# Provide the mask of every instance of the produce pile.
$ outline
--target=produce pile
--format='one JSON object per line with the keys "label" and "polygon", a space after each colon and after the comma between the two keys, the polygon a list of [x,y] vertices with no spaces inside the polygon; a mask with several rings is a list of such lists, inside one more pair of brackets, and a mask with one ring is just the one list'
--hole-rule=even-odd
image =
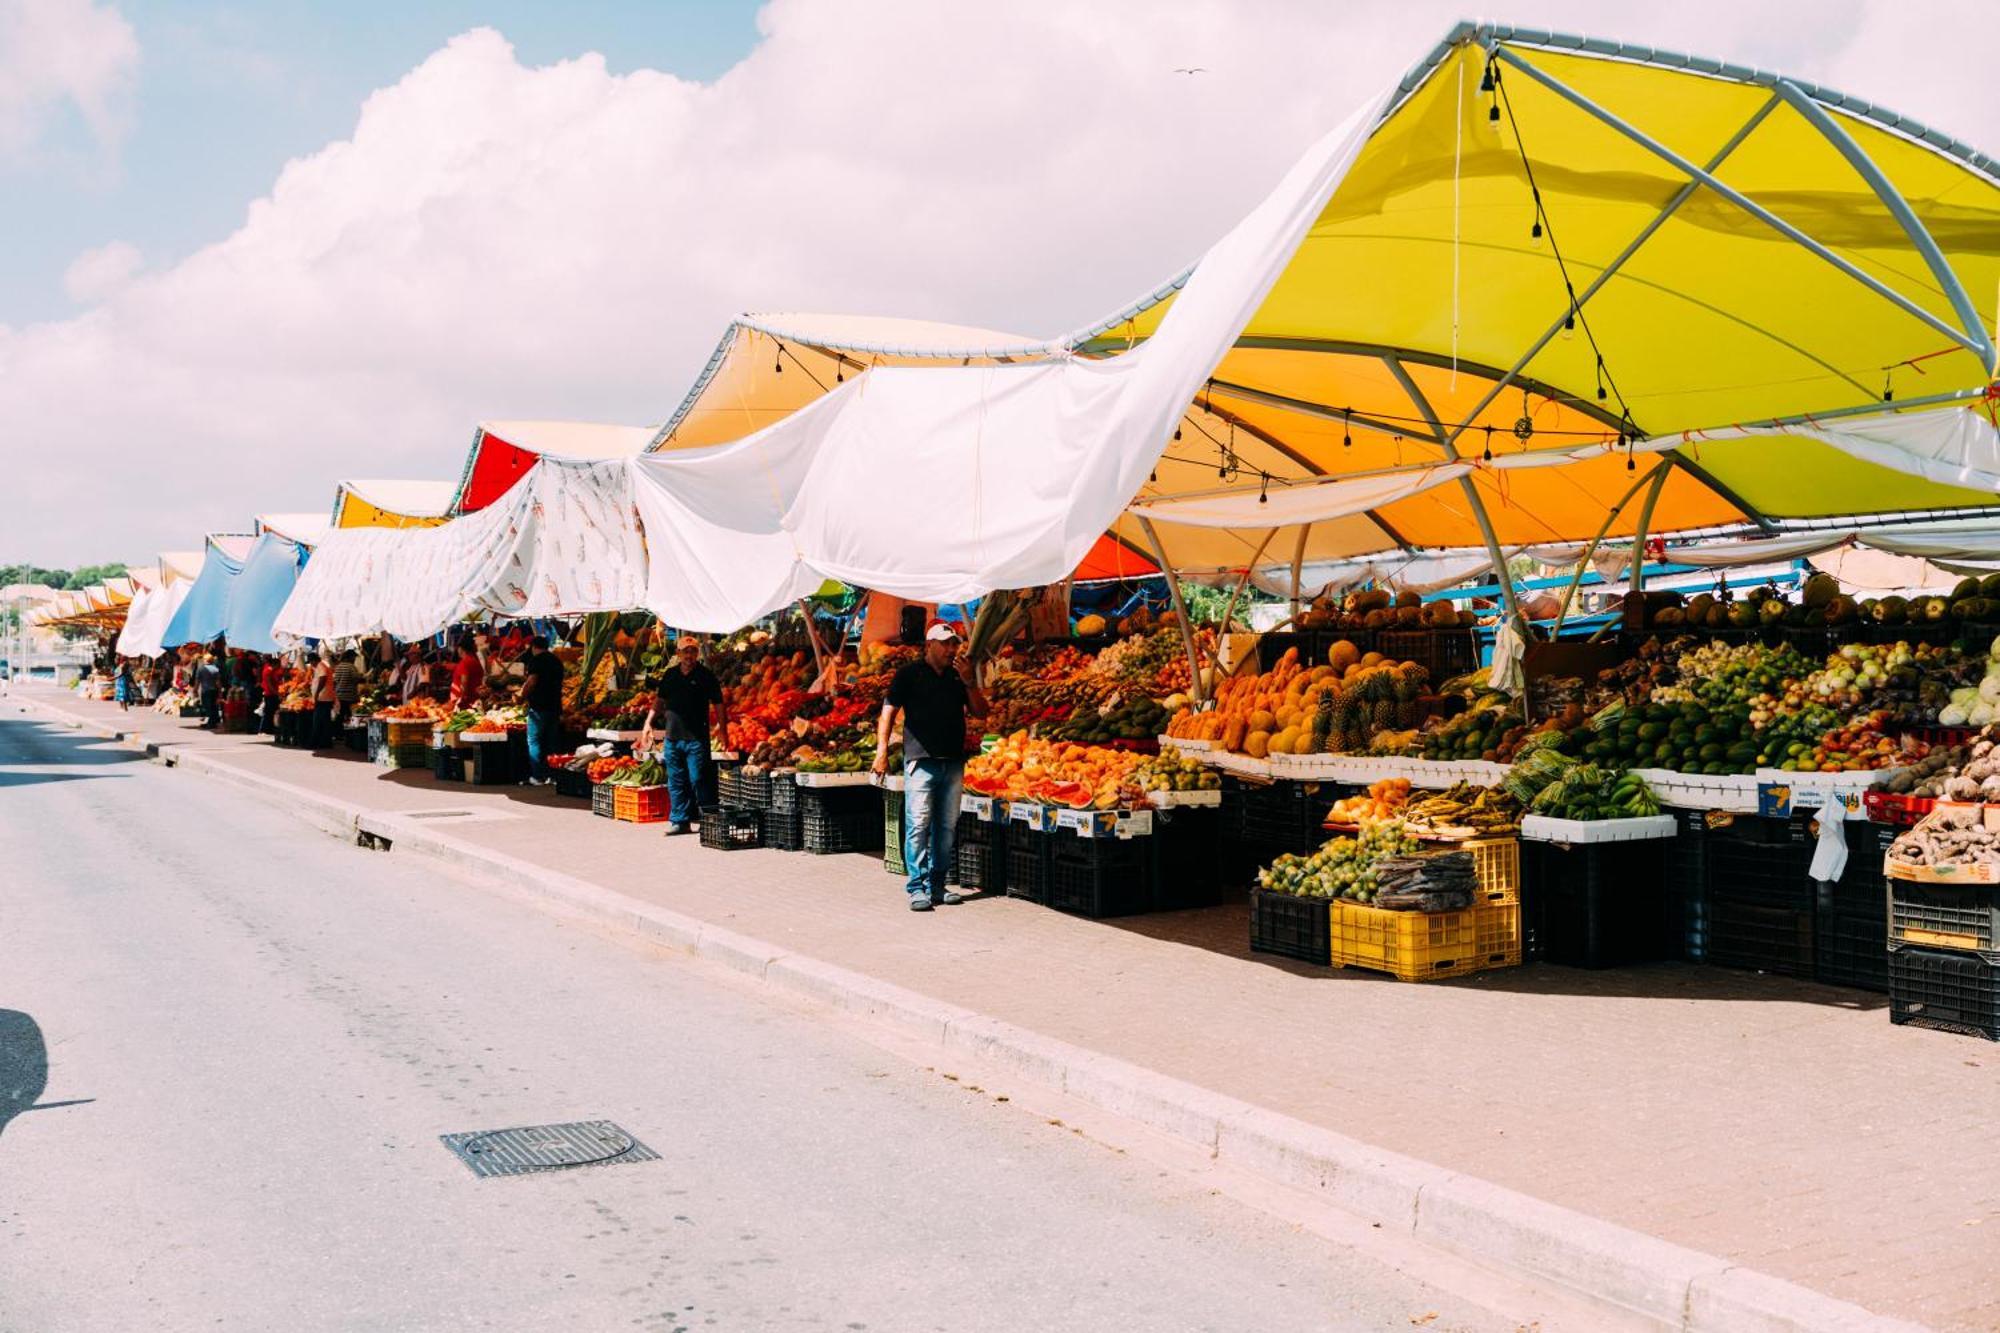
{"label": "produce pile", "polygon": [[1316,851],[1308,855],[1284,854],[1259,872],[1257,881],[1259,888],[1303,897],[1372,902],[1377,894],[1379,865],[1384,859],[1412,854],[1421,847],[1418,841],[1399,820],[1384,820],[1364,825],[1356,836],[1330,838]]}
{"label": "produce pile", "polygon": [[1906,866],[1936,868],[2000,865],[2000,830],[1986,822],[1984,806],[1939,806],[1915,827],[1897,836],[1888,853],[1890,860]]}
{"label": "produce pile", "polygon": [[1213,741],[1226,751],[1262,758],[1269,754],[1302,754],[1361,751],[1377,733],[1414,728],[1419,720],[1419,699],[1429,686],[1428,670],[1418,663],[1394,661],[1374,652],[1362,653],[1348,640],[1331,644],[1326,665],[1302,667],[1295,648],[1288,648],[1271,670],[1257,676],[1233,676],[1218,688],[1214,709],[1197,712],[1188,704],[1177,711],[1166,727],[1167,736]]}
{"label": "produce pile", "polygon": [[1137,790],[1145,792],[1178,792],[1219,790],[1221,784],[1219,775],[1195,759],[1171,746],[1166,746],[1155,756],[1141,760],[1128,772],[1127,781]]}
{"label": "produce pile", "polygon": [[1958,802],[2000,803],[2000,725],[1990,725],[1963,744],[1937,747],[1915,764],[1890,774],[1876,784],[1878,788],[1892,794]]}
{"label": "produce pile", "polygon": [[1374,905],[1387,910],[1430,912],[1456,911],[1470,906],[1478,887],[1477,867],[1470,851],[1431,848],[1407,852],[1381,859],[1374,868],[1377,882]]}
{"label": "produce pile", "polygon": [[1060,807],[1107,809],[1139,804],[1144,795],[1136,780],[1141,767],[1153,762],[1136,753],[1040,739],[1019,731],[1002,738],[997,745],[966,762],[965,789],[979,795]]}
{"label": "produce pile", "polygon": [[1427,793],[1408,802],[1401,812],[1401,818],[1412,833],[1432,837],[1458,839],[1507,835],[1517,832],[1522,811],[1520,803],[1502,788],[1460,783],[1440,793]]}
{"label": "produce pile", "polygon": [[1365,793],[1344,798],[1334,803],[1325,819],[1328,824],[1359,826],[1386,819],[1396,818],[1409,803],[1412,783],[1406,778],[1386,778],[1371,784]]}
{"label": "produce pile", "polygon": [[1536,749],[1514,765],[1499,787],[1531,813],[1555,818],[1582,820],[1647,817],[1660,813],[1658,798],[1637,774],[1604,767],[1592,761],[1571,758],[1550,745]]}
{"label": "produce pile", "polygon": [[1477,616],[1469,610],[1459,610],[1447,599],[1425,603],[1414,591],[1394,595],[1383,589],[1350,591],[1339,601],[1327,596],[1317,599],[1299,618],[1300,627],[1307,630],[1412,629],[1447,629],[1468,627],[1477,623]]}

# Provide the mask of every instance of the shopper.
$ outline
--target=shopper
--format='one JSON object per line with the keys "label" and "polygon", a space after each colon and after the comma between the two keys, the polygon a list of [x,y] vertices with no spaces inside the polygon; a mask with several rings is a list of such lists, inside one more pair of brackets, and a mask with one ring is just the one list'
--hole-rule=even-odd
{"label": "shopper", "polygon": [[263,657],[256,652],[244,652],[238,679],[244,690],[247,709],[246,730],[254,734],[258,730],[263,692]]}
{"label": "shopper", "polygon": [[274,656],[265,656],[264,669],[258,678],[258,689],[264,692],[264,721],[258,725],[258,730],[271,737],[278,734],[278,705],[284,702],[284,664]]}
{"label": "shopper", "polygon": [[698,819],[702,800],[713,788],[709,711],[714,710],[726,736],[728,723],[725,699],[719,679],[701,660],[701,642],[686,635],[676,643],[675,661],[651,682],[656,701],[643,722],[640,750],[651,750],[656,716],[661,721],[662,759],[666,773],[670,805],[667,835],[685,834]]}
{"label": "shopper", "polygon": [[114,681],[114,698],[121,711],[129,711],[129,707],[136,684],[129,661],[121,660]]}
{"label": "shopper", "polygon": [[565,671],[562,662],[550,652],[548,638],[537,634],[530,641],[529,653],[524,663],[525,676],[518,696],[527,713],[527,742],[530,768],[529,785],[549,785],[545,758],[558,741]]}
{"label": "shopper", "polygon": [[886,775],[891,737],[898,712],[902,714],[904,742],[904,854],[911,911],[929,911],[934,905],[958,903],[962,897],[945,886],[953,870],[956,824],[962,795],[967,714],[984,718],[988,703],[973,679],[969,665],[957,659],[960,637],[951,624],[937,621],[926,631],[923,658],[900,669],[892,679],[879,720],[874,773]]}
{"label": "shopper", "polygon": [[452,669],[449,706],[454,709],[468,709],[474,707],[480,696],[486,679],[486,669],[482,663],[473,638],[467,637],[460,641],[458,659]]}
{"label": "shopper", "polygon": [[194,674],[194,681],[203,718],[199,726],[205,729],[219,729],[220,711],[221,670],[215,653],[211,650],[203,652],[198,659]]}
{"label": "shopper", "polygon": [[315,659],[309,680],[309,694],[313,707],[312,749],[323,750],[331,747],[333,714],[337,702],[333,678],[333,665],[328,654],[324,650],[321,656]]}
{"label": "shopper", "polygon": [[344,727],[349,719],[358,700],[360,675],[356,651],[348,648],[337,655],[332,675],[336,707],[335,718],[336,727]]}

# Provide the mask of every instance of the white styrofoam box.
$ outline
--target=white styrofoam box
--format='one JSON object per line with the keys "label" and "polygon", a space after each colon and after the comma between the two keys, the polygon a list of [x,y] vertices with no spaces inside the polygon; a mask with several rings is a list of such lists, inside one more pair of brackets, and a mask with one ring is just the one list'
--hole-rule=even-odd
{"label": "white styrofoam box", "polygon": [[1677,821],[1669,815],[1598,820],[1573,820],[1530,814],[1523,818],[1519,837],[1525,841],[1540,841],[1579,845],[1640,841],[1675,837]]}
{"label": "white styrofoam box", "polygon": [[1170,746],[1191,755],[1213,749],[1213,743],[1207,739],[1177,738],[1162,734],[1157,737],[1157,742],[1163,749]]}
{"label": "white styrofoam box", "polygon": [[457,742],[461,744],[504,743],[509,739],[506,732],[487,732],[465,731],[456,733]]}
{"label": "white styrofoam box", "polygon": [[1631,770],[1644,779],[1663,805],[1679,808],[1726,811],[1733,813],[1755,813],[1758,808],[1758,791],[1755,775],[1698,775],[1657,768]]}
{"label": "white styrofoam box", "polygon": [[800,787],[829,788],[871,785],[873,774],[868,772],[845,772],[825,773],[798,771],[793,776]]}
{"label": "white styrofoam box", "polygon": [[591,728],[586,731],[586,738],[593,740],[636,742],[644,733],[639,730],[613,730],[601,728]]}
{"label": "white styrofoam box", "polygon": [[[870,779],[871,784],[883,789],[893,791],[903,791],[906,787],[906,781],[902,775],[893,773],[889,774],[878,775],[871,773],[865,775]],[[963,800],[967,799],[962,796],[961,809],[964,809]],[[989,798],[972,798],[976,799],[991,799]]]}
{"label": "white styrofoam box", "polygon": [[1273,776],[1299,780],[1333,780],[1342,777],[1344,769],[1343,757],[1327,754],[1311,754],[1305,755],[1285,754],[1272,756],[1268,760]]}
{"label": "white styrofoam box", "polygon": [[1196,790],[1192,791],[1154,791],[1147,793],[1148,803],[1157,808],[1220,806],[1222,794],[1219,790]]}

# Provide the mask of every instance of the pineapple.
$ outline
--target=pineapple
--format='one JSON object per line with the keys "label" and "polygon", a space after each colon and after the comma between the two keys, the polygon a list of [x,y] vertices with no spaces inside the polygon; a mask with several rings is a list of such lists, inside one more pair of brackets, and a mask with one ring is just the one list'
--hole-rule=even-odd
{"label": "pineapple", "polygon": [[1391,699],[1384,698],[1377,701],[1372,707],[1370,718],[1372,724],[1370,728],[1371,733],[1395,728],[1397,713],[1397,704]]}
{"label": "pineapple", "polygon": [[1329,691],[1320,693],[1314,712],[1310,735],[1312,752],[1321,753],[1328,751],[1328,742],[1333,730],[1334,700],[1333,694]]}
{"label": "pineapple", "polygon": [[1396,706],[1396,724],[1399,729],[1406,730],[1415,728],[1418,724],[1419,704],[1415,698],[1411,697],[1398,702]]}

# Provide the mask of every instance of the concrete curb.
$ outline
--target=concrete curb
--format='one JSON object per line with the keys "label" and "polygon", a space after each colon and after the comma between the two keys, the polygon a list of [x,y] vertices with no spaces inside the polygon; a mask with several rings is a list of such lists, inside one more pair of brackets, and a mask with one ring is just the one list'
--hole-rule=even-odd
{"label": "concrete curb", "polygon": [[[1214,1161],[1320,1197],[1348,1213],[1487,1266],[1577,1293],[1684,1333],[1925,1333],[1921,1325],[1877,1315],[1807,1288],[1462,1174],[1375,1147],[1309,1123],[782,948],[450,836],[392,813],[354,807],[196,753],[170,754],[149,743],[147,753],[173,766],[220,779],[336,835],[386,840],[394,849],[479,867],[485,875],[577,914],[719,963],[795,995],[894,1024],[905,1033],[1006,1069],[1204,1150]],[[15,699],[74,728],[115,740],[136,739],[36,700]]]}

